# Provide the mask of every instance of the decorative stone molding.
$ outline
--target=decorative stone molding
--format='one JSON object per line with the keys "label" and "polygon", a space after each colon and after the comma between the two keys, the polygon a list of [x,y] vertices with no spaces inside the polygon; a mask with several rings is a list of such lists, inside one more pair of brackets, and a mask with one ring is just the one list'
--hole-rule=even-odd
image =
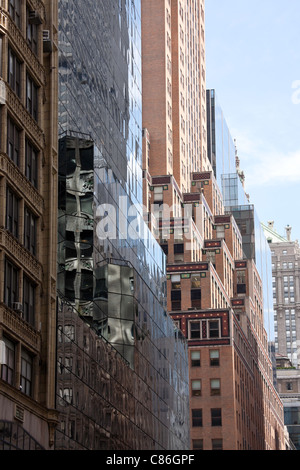
{"label": "decorative stone molding", "polygon": [[21,316],[9,308],[5,304],[0,303],[0,325],[4,326],[8,330],[13,331],[15,336],[31,347],[34,351],[39,352],[41,347],[41,334],[25,321],[21,317]]}
{"label": "decorative stone molding", "polygon": [[11,160],[6,154],[0,152],[0,174],[6,177],[9,182],[21,192],[26,202],[32,207],[41,215],[43,214],[44,201],[42,197],[25,176],[15,165]]}
{"label": "decorative stone molding", "polygon": [[0,8],[0,30],[7,30],[8,21],[9,19],[7,14],[3,11],[2,7],[2,3],[1,1]]}
{"label": "decorative stone molding", "polygon": [[42,130],[37,123],[26,109],[20,100],[10,88],[9,86],[6,86],[6,103],[9,110],[13,113],[15,118],[22,124],[21,128],[22,127],[40,147],[42,150],[45,146],[45,138],[44,134]]}
{"label": "decorative stone molding", "polygon": [[28,273],[33,277],[34,277],[36,281],[40,283],[42,279],[42,266],[36,258],[15,238],[8,232],[4,229],[0,229],[0,250],[2,249],[8,254],[13,257],[14,261]]}
{"label": "decorative stone molding", "polygon": [[26,63],[26,67],[29,69],[32,76],[37,82],[41,86],[45,86],[45,72],[44,68],[40,62],[35,54],[34,54],[25,40],[20,30],[8,16],[6,22],[7,26],[6,31],[8,35],[10,42],[15,48],[22,57],[22,58]]}

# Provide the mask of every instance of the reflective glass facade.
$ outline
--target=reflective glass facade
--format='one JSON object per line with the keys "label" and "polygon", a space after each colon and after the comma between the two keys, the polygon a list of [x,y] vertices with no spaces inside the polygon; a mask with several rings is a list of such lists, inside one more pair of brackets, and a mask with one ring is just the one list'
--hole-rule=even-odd
{"label": "reflective glass facade", "polygon": [[[164,254],[142,219],[142,146],[140,0],[108,0],[79,2],[75,0],[61,0],[60,5],[59,58],[60,97],[59,106],[60,144],[59,161],[59,214],[58,289],[60,297],[69,307],[59,309],[59,326],[63,329],[67,312],[72,311],[71,326],[81,333],[73,338],[73,354],[78,356],[85,347],[88,331],[89,347],[102,341],[102,354],[106,355],[108,343],[125,368],[126,384],[119,374],[115,375],[92,355],[97,381],[88,374],[79,388],[80,371],[73,369],[72,394],[65,394],[63,376],[59,377],[58,401],[65,416],[59,440],[61,447],[74,448],[75,441],[84,448],[161,449],[183,449],[189,447],[189,416],[187,350],[186,340],[174,329],[174,324],[166,312],[166,262]],[[99,401],[94,405],[102,407],[104,397],[109,414],[118,414],[120,424],[126,422],[117,442],[110,437],[111,429],[101,414],[94,420],[92,405],[87,409],[83,394],[102,386],[101,369],[109,382],[110,394],[99,393]],[[92,436],[96,436],[97,427],[103,428],[104,435],[85,442],[84,437],[77,439],[80,425],[86,419]],[[130,394],[133,409],[119,408],[118,401],[122,396],[121,383]],[[65,358],[68,346],[62,341],[60,345],[60,358]],[[79,397],[75,407],[73,399],[77,393]]]}
{"label": "reflective glass facade", "polygon": [[269,335],[269,340],[273,342],[274,336],[274,318],[272,294],[272,270],[271,253],[254,206],[250,204],[236,167],[236,149],[224,116],[223,111],[216,95],[215,90],[207,90],[208,146],[208,154],[213,166],[216,179],[223,195],[224,206],[226,213],[232,213],[236,219],[242,235],[243,250],[246,258],[255,260],[256,266],[263,283],[264,309],[264,313],[265,325]]}
{"label": "reflective glass facade", "polygon": [[272,280],[272,266],[271,251],[254,206],[250,204],[243,206],[242,205],[231,207],[226,207],[226,213],[233,215],[241,232],[243,249],[245,258],[254,260],[258,272],[262,281],[263,289],[264,317],[265,328],[268,333],[268,341],[274,341],[274,316],[273,303]]}
{"label": "reflective glass facade", "polygon": [[222,175],[226,175],[235,172],[236,168],[235,159],[235,145],[231,135],[221,107],[218,100],[215,90],[207,90],[207,124],[208,146],[208,157],[212,164],[215,176],[221,190],[222,186]]}

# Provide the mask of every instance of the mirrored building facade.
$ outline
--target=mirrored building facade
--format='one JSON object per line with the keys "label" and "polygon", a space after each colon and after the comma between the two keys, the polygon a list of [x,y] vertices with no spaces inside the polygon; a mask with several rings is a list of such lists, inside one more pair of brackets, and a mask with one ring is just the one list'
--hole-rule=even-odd
{"label": "mirrored building facade", "polygon": [[61,0],[59,11],[60,26],[59,35],[59,200],[58,239],[58,322],[59,326],[57,399],[62,418],[56,437],[56,448],[139,449],[184,449],[189,447],[187,346],[183,335],[175,329],[172,321],[166,312],[166,266],[165,255],[143,221],[142,198],[142,146],[140,1],[113,1],[109,0],[78,2],[74,0]]}

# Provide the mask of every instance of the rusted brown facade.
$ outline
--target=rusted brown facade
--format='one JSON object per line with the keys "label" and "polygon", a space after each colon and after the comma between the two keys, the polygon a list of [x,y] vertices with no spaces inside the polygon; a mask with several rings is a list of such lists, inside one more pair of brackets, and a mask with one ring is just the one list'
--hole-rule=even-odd
{"label": "rusted brown facade", "polygon": [[57,95],[57,1],[27,0],[1,0],[0,5],[0,253],[0,349],[1,353],[0,378],[0,415],[1,429],[0,446],[7,449],[40,448],[53,449],[55,427],[57,423],[57,414],[55,410],[56,280],[57,220]]}

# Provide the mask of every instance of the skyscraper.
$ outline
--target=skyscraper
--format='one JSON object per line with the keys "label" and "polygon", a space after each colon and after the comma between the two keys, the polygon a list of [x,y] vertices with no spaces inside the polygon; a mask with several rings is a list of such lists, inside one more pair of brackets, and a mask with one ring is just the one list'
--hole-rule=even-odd
{"label": "skyscraper", "polygon": [[59,12],[59,143],[59,201],[58,286],[59,306],[58,377],[57,400],[62,419],[57,432],[57,448],[137,449],[185,449],[189,444],[187,345],[182,333],[176,329],[166,310],[166,268],[165,255],[143,220],[141,54],[141,16],[140,1],[116,0],[87,1],[61,0]]}
{"label": "skyscraper", "polygon": [[57,116],[57,1],[43,0],[2,0],[0,4],[0,209],[0,425],[0,449],[52,449],[54,442],[54,431],[58,421],[58,415],[55,409],[56,341],[56,263],[57,241],[57,186],[58,152]]}
{"label": "skyscraper", "polygon": [[151,156],[149,168],[150,175],[173,175],[182,192],[188,192],[191,172],[206,170],[210,167],[207,156],[206,135],[206,114],[205,39],[204,34],[205,28],[204,1],[195,0],[185,1],[159,0],[142,1],[142,49],[143,105],[143,128],[147,129],[151,137]]}
{"label": "skyscraper", "polygon": [[274,226],[274,221],[267,224],[263,224],[263,228],[270,246],[272,257],[272,278],[273,297],[275,316],[275,352],[281,356],[288,357],[294,367],[300,368],[300,352],[298,344],[300,332],[300,325],[298,320],[299,312],[299,258],[300,252],[299,245],[297,240],[293,241],[291,235],[291,227],[286,227],[286,233],[284,237],[278,234]]}
{"label": "skyscraper", "polygon": [[[205,84],[204,1],[167,1],[143,0],[142,5],[142,59],[144,150],[143,163],[145,219],[167,255],[167,306],[175,324],[187,339],[189,348],[191,448],[208,450],[279,449],[284,448],[283,411],[282,404],[273,384],[272,363],[268,354],[267,332],[264,325],[263,282],[260,273],[259,257],[246,255],[247,242],[258,255],[260,247],[256,244],[254,226],[251,233],[244,232],[237,213],[227,206],[228,199],[235,201],[235,209],[242,211],[237,184],[242,189],[242,174],[237,172],[235,148],[227,128],[228,145],[223,145],[223,153],[212,159],[206,139],[206,95]],[[240,214],[247,229],[251,226],[253,208],[247,202],[245,211]],[[217,123],[214,115],[208,113],[209,139],[212,131],[211,122]],[[231,170],[229,184],[221,184],[228,174]],[[225,152],[233,166],[225,165]],[[225,132],[213,136],[218,139],[225,136]],[[209,99],[208,110],[215,112]]]}

